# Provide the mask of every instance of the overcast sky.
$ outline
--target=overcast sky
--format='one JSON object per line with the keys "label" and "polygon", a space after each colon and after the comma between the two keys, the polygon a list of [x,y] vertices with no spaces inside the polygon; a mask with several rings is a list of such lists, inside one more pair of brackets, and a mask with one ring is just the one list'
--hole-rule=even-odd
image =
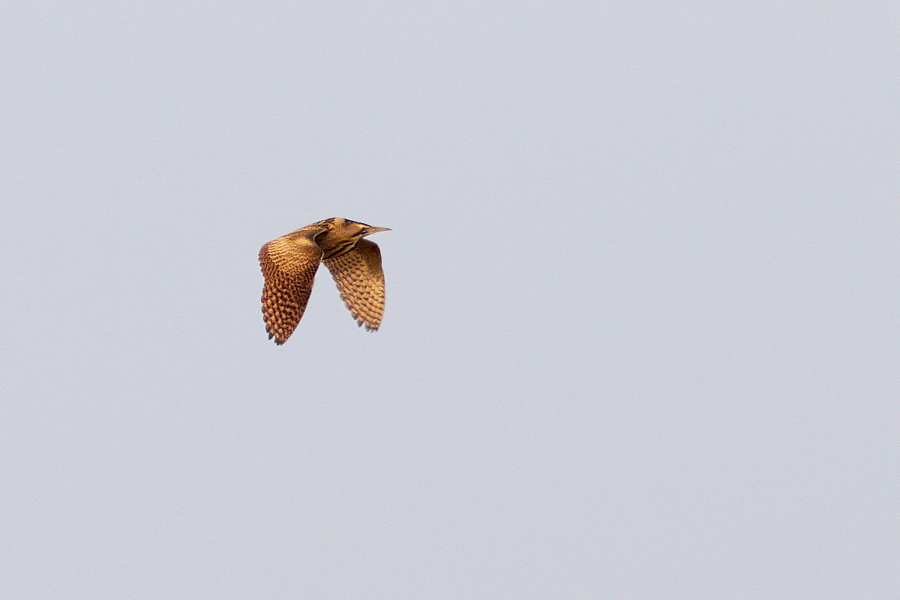
{"label": "overcast sky", "polygon": [[[473,599],[626,598],[897,598],[900,594],[900,108],[900,13],[897,3],[641,3],[523,2],[136,3],[9,3],[0,9],[0,330],[0,597],[21,599],[370,598]],[[284,347],[267,340],[260,308],[259,247],[275,237],[332,215],[393,229],[372,237],[384,256],[388,303],[380,332],[358,329],[322,268],[304,319]]]}

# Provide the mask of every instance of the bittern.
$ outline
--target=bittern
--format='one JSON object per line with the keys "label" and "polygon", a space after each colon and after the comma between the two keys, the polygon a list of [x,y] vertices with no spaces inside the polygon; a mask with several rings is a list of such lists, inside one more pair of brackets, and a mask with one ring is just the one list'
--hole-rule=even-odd
{"label": "bittern", "polygon": [[363,238],[371,234],[391,229],[371,226],[342,218],[329,218],[304,227],[267,243],[260,249],[259,260],[264,278],[262,309],[267,332],[280,345],[286,341],[296,328],[305,310],[319,264],[323,261],[335,280],[342,299],[360,326],[364,325],[368,331],[377,331],[382,319],[385,301],[385,287],[379,246]]}

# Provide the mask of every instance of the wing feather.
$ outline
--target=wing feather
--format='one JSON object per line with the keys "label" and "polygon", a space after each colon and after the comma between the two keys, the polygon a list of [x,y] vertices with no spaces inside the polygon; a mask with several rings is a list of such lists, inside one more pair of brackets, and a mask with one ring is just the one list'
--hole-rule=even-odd
{"label": "wing feather", "polygon": [[316,245],[311,233],[301,233],[305,230],[300,230],[267,243],[260,250],[259,259],[264,279],[262,299],[262,310],[267,331],[270,339],[274,337],[277,344],[282,345],[294,331],[303,315],[312,289],[315,275],[322,257],[322,250]]}
{"label": "wing feather", "polygon": [[380,325],[385,307],[385,284],[379,247],[373,242],[363,239],[356,244],[354,249],[342,255],[324,260],[336,283],[342,299],[360,326],[364,325],[368,331],[376,331]]}

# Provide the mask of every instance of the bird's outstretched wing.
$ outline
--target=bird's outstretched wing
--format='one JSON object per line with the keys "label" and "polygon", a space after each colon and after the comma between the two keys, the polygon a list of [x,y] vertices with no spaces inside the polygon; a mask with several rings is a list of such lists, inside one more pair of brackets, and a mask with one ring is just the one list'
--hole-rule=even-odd
{"label": "bird's outstretched wing", "polygon": [[260,250],[259,259],[264,279],[262,299],[262,310],[267,331],[270,339],[274,337],[277,344],[283,344],[293,332],[304,313],[313,285],[314,277],[322,257],[322,251],[310,235],[301,234],[297,231],[267,243]]}
{"label": "bird's outstretched wing", "polygon": [[379,247],[374,243],[363,239],[358,242],[353,250],[339,256],[324,260],[336,283],[342,299],[360,326],[364,325],[368,331],[376,331],[380,325],[385,307],[385,284]]}

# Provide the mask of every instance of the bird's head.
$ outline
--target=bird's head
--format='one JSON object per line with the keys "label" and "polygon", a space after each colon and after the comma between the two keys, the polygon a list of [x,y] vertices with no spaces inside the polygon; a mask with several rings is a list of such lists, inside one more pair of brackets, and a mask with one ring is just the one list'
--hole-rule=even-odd
{"label": "bird's head", "polygon": [[360,239],[369,235],[384,231],[390,231],[390,228],[376,227],[342,218],[337,217],[329,220],[329,228],[323,233],[316,237],[316,242],[323,248],[326,258],[342,254],[353,248]]}
{"label": "bird's head", "polygon": [[334,218],[332,233],[336,236],[353,239],[359,239],[375,233],[391,230],[389,228],[375,227],[362,223],[342,218]]}

